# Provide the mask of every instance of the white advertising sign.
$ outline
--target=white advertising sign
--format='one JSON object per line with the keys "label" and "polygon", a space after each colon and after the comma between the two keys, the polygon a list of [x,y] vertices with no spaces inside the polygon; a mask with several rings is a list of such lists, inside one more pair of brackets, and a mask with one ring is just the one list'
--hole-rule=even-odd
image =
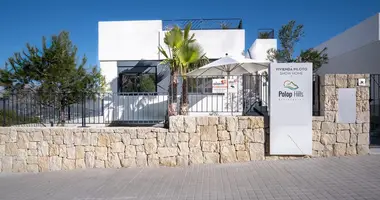
{"label": "white advertising sign", "polygon": [[[212,79],[212,92],[215,93],[227,93],[227,79]],[[237,93],[238,83],[238,79],[235,77],[230,77],[228,84],[228,93]]]}
{"label": "white advertising sign", "polygon": [[272,63],[270,67],[270,140],[270,154],[275,155],[312,155],[312,63]]}

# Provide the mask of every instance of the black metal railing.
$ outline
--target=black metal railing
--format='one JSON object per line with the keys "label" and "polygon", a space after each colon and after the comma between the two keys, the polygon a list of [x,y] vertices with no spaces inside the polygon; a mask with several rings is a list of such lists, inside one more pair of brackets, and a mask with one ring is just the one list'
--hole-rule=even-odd
{"label": "black metal railing", "polygon": [[187,24],[191,23],[192,25],[191,29],[194,30],[209,30],[230,29],[243,29],[242,20],[243,19],[235,18],[231,18],[227,19],[187,19],[167,20],[163,20],[162,23],[163,30],[169,30],[175,26],[182,28],[180,29],[184,29]]}
{"label": "black metal railing", "polygon": [[269,28],[267,29],[259,29],[258,32],[258,39],[274,39],[275,35],[274,34],[274,29],[269,29]]}
{"label": "black metal railing", "polygon": [[313,105],[313,116],[319,116],[321,115],[320,98],[320,76],[315,74],[313,76],[313,86],[312,91],[313,97],[312,101]]}
{"label": "black metal railing", "polygon": [[[240,76],[229,76],[228,86],[227,83],[227,77],[219,75],[212,76],[182,77],[177,77],[178,81],[176,87],[169,87],[169,79],[166,84],[170,90],[166,92],[109,93],[90,95],[80,94],[73,95],[52,93],[40,95],[32,92],[26,92],[10,94],[1,99],[0,110],[1,126],[47,126],[68,125],[85,126],[90,124],[133,125],[151,125],[164,123],[167,118],[167,114],[173,110],[177,114],[200,115],[243,115],[268,116],[269,100],[269,81],[267,75],[257,75],[247,74]],[[319,77],[314,75],[313,86],[313,115],[320,115],[319,108]],[[186,92],[182,96],[182,91]]]}
{"label": "black metal railing", "polygon": [[[232,115],[242,114],[246,115],[251,114],[259,115],[256,109],[261,110],[267,106],[268,90],[267,83],[266,85],[267,78],[261,75],[229,76],[228,86],[227,83],[227,76],[215,75],[211,76],[186,77],[185,88],[188,93],[187,98],[189,98],[183,102],[187,102],[188,106],[187,112],[191,114],[202,113],[208,115],[227,115],[234,114]],[[182,84],[184,77],[179,77],[180,81],[178,85],[177,92],[178,96],[176,104],[179,112],[183,109],[180,105],[183,105],[182,98]]]}
{"label": "black metal railing", "polygon": [[1,99],[2,103],[2,107],[0,110],[0,114],[2,117],[1,126],[8,126],[22,125],[29,126],[46,126],[69,125],[77,125],[85,126],[89,124],[123,124],[127,125],[146,124],[154,124],[161,123],[165,120],[165,116],[167,107],[167,93],[130,93],[126,94],[116,93],[97,94],[90,97],[83,95],[83,98],[78,98],[69,103],[61,103],[66,101],[59,96],[62,94],[38,95],[32,92],[28,93],[11,94]]}
{"label": "black metal railing", "polygon": [[[188,94],[188,113],[207,113],[211,115],[223,115],[231,113],[247,115],[264,116],[268,115],[269,101],[269,83],[270,83],[268,75],[245,74],[240,76],[229,76],[229,89],[227,92],[226,76],[217,76],[219,75],[209,76],[187,77],[187,86],[186,86]],[[313,109],[312,107],[313,116],[320,116],[320,79],[318,75],[313,75]],[[177,107],[177,111],[181,111],[181,105],[182,77],[180,77],[177,89],[177,97],[175,103]],[[223,79],[225,84],[219,84]]]}
{"label": "black metal railing", "polygon": [[244,75],[243,78],[243,96],[244,102],[243,100],[244,115],[255,115],[264,116],[268,115],[269,99],[269,84],[268,79],[269,79],[268,75]]}

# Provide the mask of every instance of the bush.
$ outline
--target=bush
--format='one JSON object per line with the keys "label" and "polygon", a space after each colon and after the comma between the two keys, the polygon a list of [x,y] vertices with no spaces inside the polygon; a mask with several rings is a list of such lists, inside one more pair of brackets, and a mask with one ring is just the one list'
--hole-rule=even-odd
{"label": "bush", "polygon": [[0,125],[3,126],[4,126],[4,115],[5,117],[5,126],[9,126],[16,125],[34,123],[39,123],[40,121],[41,120],[37,117],[34,117],[19,115],[14,111],[10,110],[6,110],[4,113],[4,110],[0,110]]}

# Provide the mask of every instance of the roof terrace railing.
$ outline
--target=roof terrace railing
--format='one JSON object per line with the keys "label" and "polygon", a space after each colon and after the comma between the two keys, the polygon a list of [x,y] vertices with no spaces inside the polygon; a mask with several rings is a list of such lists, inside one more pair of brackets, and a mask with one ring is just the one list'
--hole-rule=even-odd
{"label": "roof terrace railing", "polygon": [[180,27],[180,29],[184,29],[187,24],[190,23],[192,24],[191,30],[209,30],[230,29],[243,29],[242,20],[243,19],[237,18],[230,18],[228,19],[186,19],[168,20],[164,20],[162,21],[163,25],[163,30],[168,30],[176,26]]}
{"label": "roof terrace railing", "polygon": [[274,39],[274,29],[268,28],[266,29],[259,29],[258,32],[258,39]]}

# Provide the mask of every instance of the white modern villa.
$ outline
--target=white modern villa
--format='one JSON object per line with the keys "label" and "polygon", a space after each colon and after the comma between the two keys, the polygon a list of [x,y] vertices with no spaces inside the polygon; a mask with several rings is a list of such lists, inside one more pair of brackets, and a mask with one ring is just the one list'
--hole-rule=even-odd
{"label": "white modern villa", "polygon": [[371,143],[375,143],[380,144],[380,13],[378,13],[373,16],[350,28],[316,47],[316,49],[322,49],[326,46],[329,59],[329,63],[322,66],[317,72],[319,74],[371,74],[370,79],[367,84],[370,84],[370,97],[371,133]]}
{"label": "white modern villa", "polygon": [[[167,48],[163,42],[166,31],[175,25],[183,28],[187,23],[192,22],[192,31],[197,41],[202,47],[208,58],[212,61],[228,55],[246,57],[260,61],[267,60],[267,50],[271,48],[277,48],[277,39],[256,39],[247,50],[242,19],[216,19],[214,20],[155,20],[133,21],[103,21],[98,23],[98,57],[101,69],[111,90],[114,95],[105,101],[105,119],[125,121],[143,120],[155,122],[162,120],[167,108],[167,94],[170,74],[169,67],[160,64],[164,57],[158,51],[159,46]],[[242,103],[237,102],[233,107],[228,107],[225,94],[216,94],[213,90],[212,78],[197,79],[196,85],[189,91],[190,115],[208,115],[216,111],[229,113],[241,110]],[[237,92],[242,86],[242,80],[237,80]]]}
{"label": "white modern villa", "polygon": [[329,63],[324,65],[318,70],[318,74],[338,73],[349,74],[358,74],[363,73],[376,74],[380,74],[380,32],[380,13],[377,14],[352,27],[317,46],[316,49],[322,50],[326,46],[329,59]]}

